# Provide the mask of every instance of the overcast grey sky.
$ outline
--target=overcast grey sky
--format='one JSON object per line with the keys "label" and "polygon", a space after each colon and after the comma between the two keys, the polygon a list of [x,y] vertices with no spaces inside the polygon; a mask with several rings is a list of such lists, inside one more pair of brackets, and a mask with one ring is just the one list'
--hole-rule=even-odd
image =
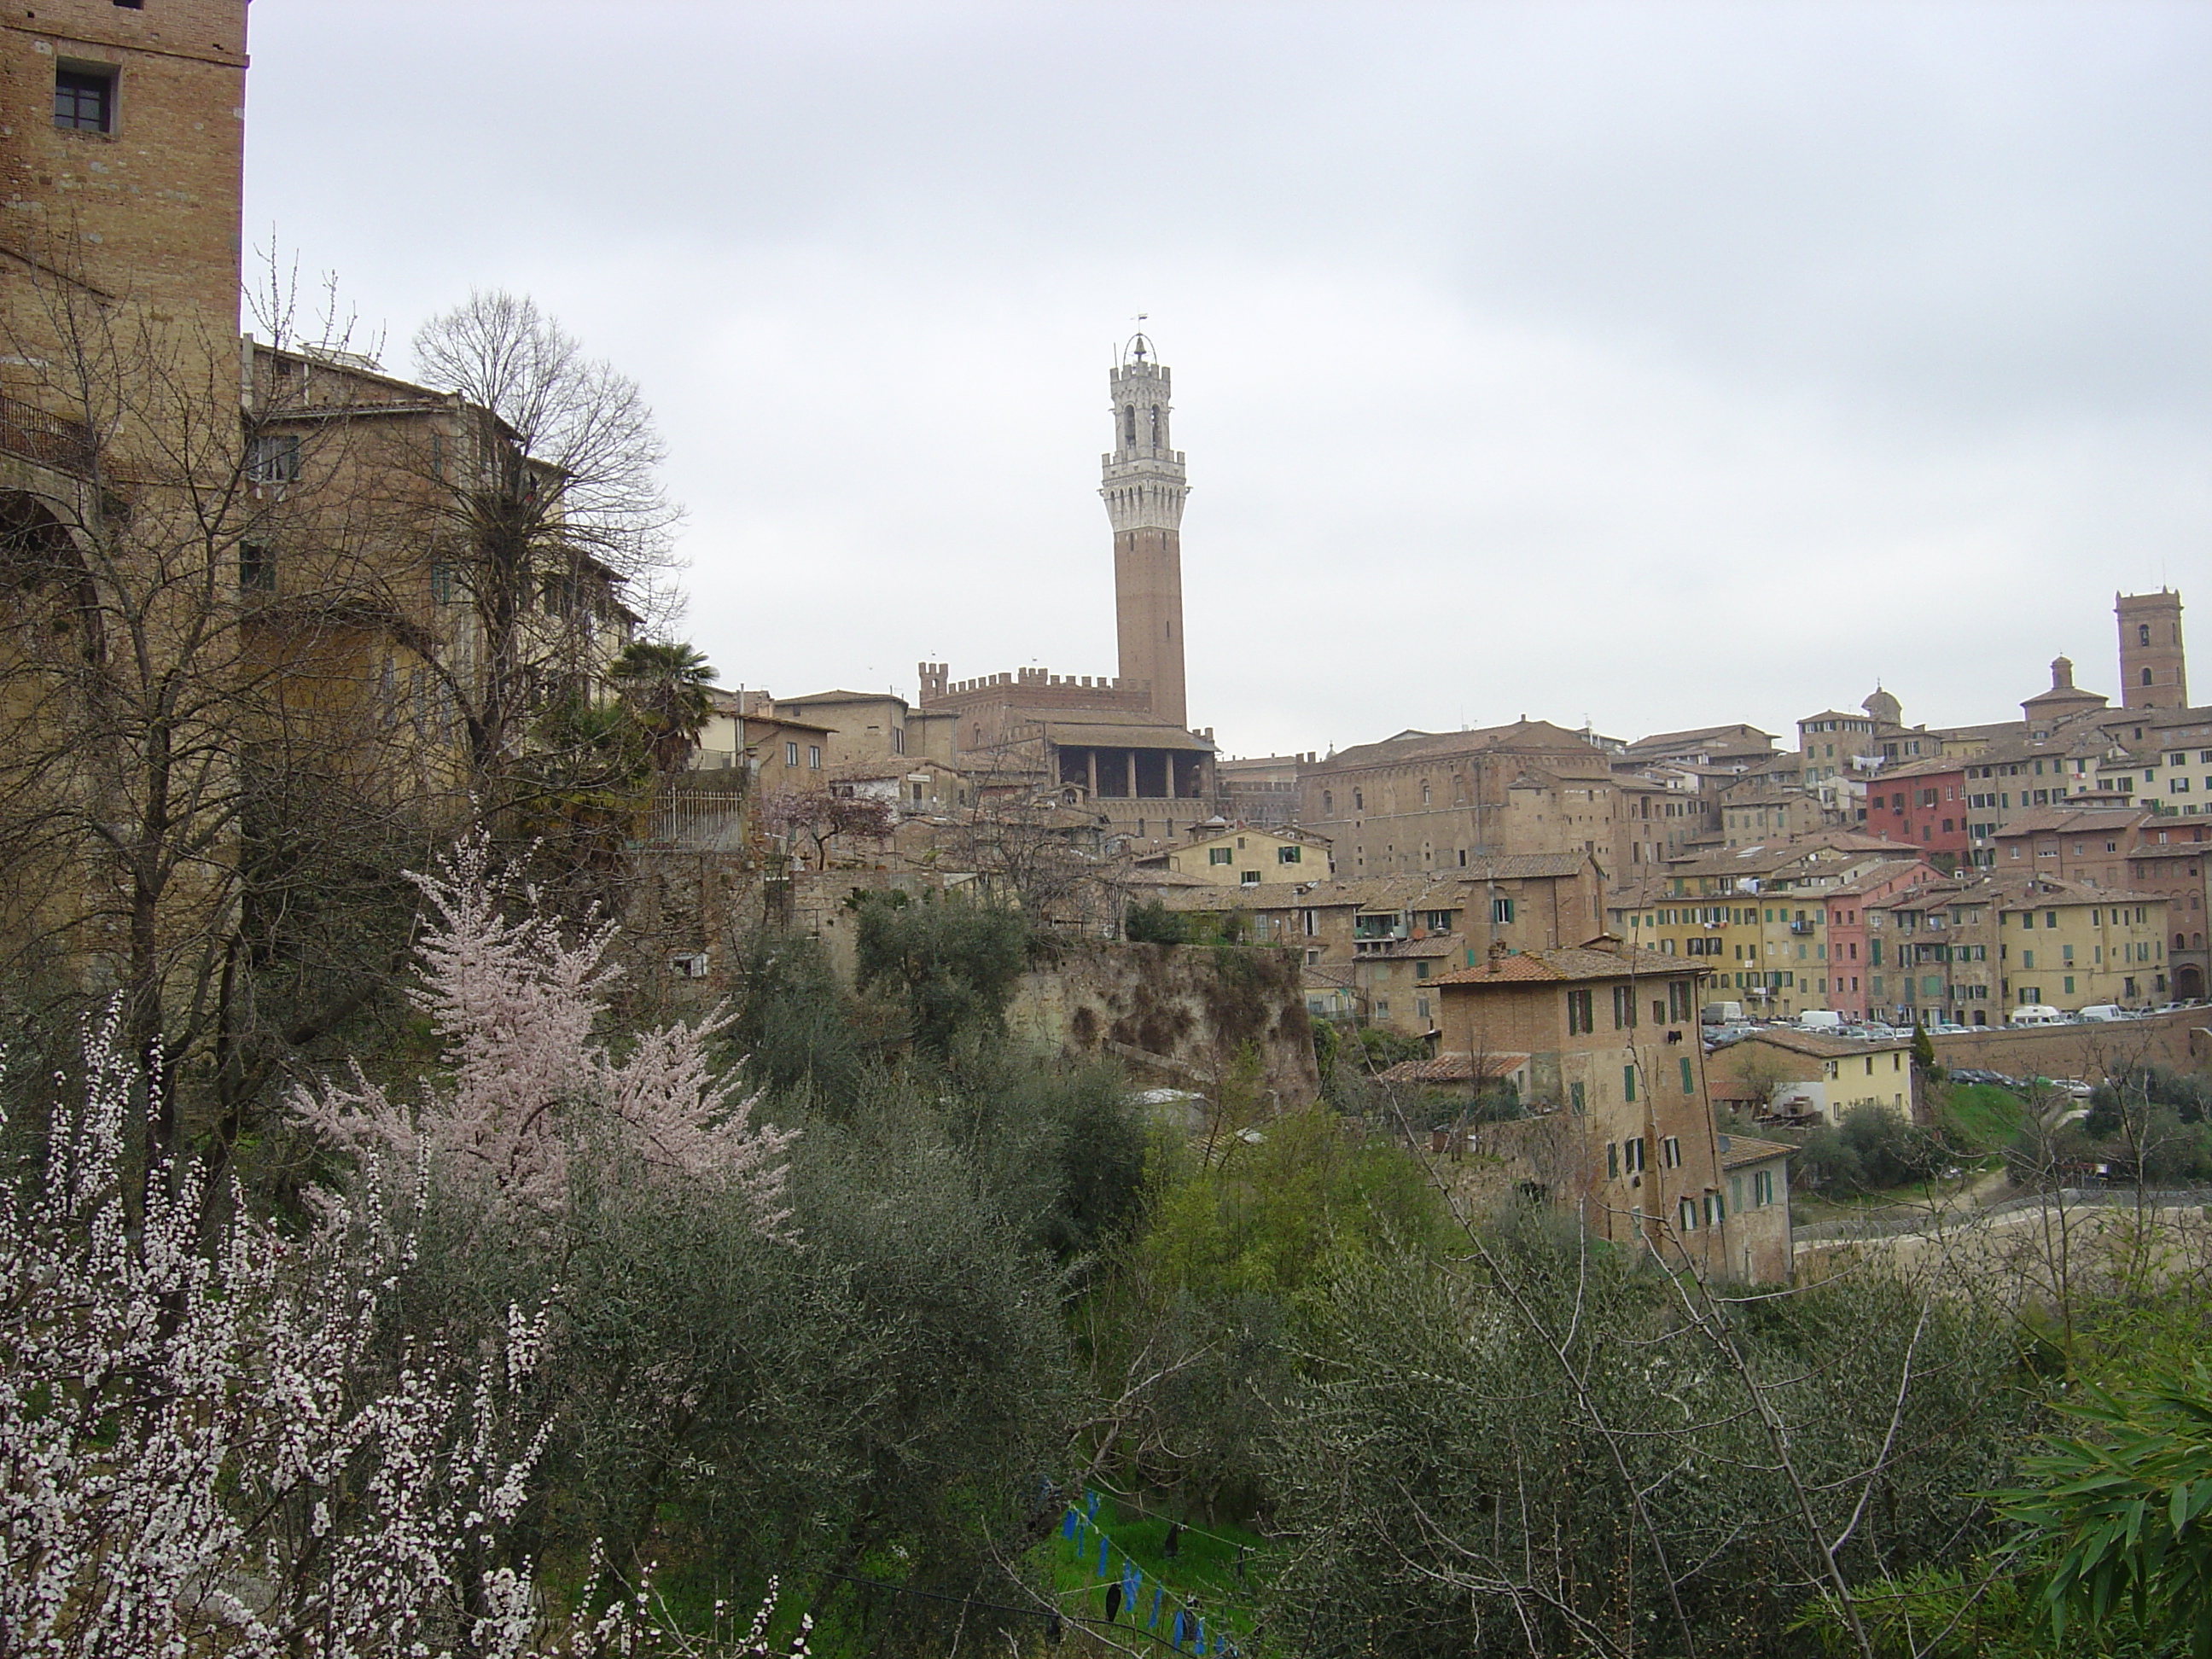
{"label": "overcast grey sky", "polygon": [[2003,719],[2063,649],[2087,685],[2115,691],[2112,592],[2170,583],[2195,602],[2201,700],[2212,690],[2212,9],[2203,4],[1685,4],[910,3],[262,0],[253,7],[246,206],[250,240],[336,276],[398,371],[419,320],[484,285],[525,290],[644,386],[667,435],[691,600],[686,629],[734,684],[912,688],[917,659],[947,659],[956,678],[1037,663],[1069,674],[1113,671],[1110,538],[1097,491],[1111,351],[1140,311],[1170,367],[1194,489],[1183,536],[1192,717],[1235,754],[1347,745],[1400,730],[1541,717],[1623,735],[1746,718],[1772,730],[1887,684],[1914,722]]}

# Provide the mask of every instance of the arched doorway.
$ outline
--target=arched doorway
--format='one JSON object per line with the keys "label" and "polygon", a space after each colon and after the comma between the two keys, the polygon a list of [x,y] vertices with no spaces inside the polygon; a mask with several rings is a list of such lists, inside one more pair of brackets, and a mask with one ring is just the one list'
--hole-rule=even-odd
{"label": "arched doorway", "polygon": [[33,657],[74,656],[81,659],[97,654],[99,644],[99,611],[96,592],[76,540],[45,501],[26,491],[0,489],[0,601],[17,630],[14,644]]}
{"label": "arched doorway", "polygon": [[2195,1000],[2203,999],[2205,994],[2205,971],[2195,963],[2176,965],[2172,975],[2172,987],[2176,999],[2183,1000]]}

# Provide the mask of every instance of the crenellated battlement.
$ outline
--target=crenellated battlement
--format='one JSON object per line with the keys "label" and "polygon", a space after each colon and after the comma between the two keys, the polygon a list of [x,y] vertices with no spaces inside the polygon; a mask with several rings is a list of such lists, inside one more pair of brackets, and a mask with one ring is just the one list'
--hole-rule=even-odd
{"label": "crenellated battlement", "polygon": [[1009,695],[1018,695],[1024,706],[1141,711],[1150,708],[1150,686],[1117,678],[1060,675],[1043,667],[1029,667],[951,683],[945,664],[919,664],[920,706],[996,702]]}

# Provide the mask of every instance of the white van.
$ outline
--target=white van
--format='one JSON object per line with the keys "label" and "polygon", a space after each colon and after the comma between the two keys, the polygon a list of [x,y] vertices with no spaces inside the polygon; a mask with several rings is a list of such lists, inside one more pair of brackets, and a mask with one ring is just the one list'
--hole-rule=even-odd
{"label": "white van", "polygon": [[1835,1011],[1815,1009],[1802,1011],[1797,1015],[1795,1023],[1802,1030],[1832,1035],[1839,1035],[1844,1025],[1844,1017]]}
{"label": "white van", "polygon": [[1743,1024],[1745,1018],[1742,1003],[1735,1001],[1708,1002],[1701,1011],[1701,1024],[1710,1026]]}
{"label": "white van", "polygon": [[2107,1004],[2084,1006],[2077,1012],[2075,1018],[2081,1023],[2115,1023],[2130,1018],[2129,1012],[2118,1006]]}
{"label": "white van", "polygon": [[2031,1026],[2057,1025],[2068,1023],[2066,1016],[2055,1007],[2046,1005],[2031,1004],[2021,1006],[2012,1010],[2008,1016],[2008,1024],[2014,1026]]}

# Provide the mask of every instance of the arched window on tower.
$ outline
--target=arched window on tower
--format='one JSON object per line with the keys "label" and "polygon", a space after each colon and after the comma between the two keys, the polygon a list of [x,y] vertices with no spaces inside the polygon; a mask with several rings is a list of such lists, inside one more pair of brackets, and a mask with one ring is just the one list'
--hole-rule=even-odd
{"label": "arched window on tower", "polygon": [[2141,670],[2141,684],[2147,688],[2154,684],[2153,672],[2150,668],[2147,667]]}
{"label": "arched window on tower", "polygon": [[2138,632],[2139,645],[2148,647],[2151,642],[2151,630],[2149,624],[2139,624]]}
{"label": "arched window on tower", "polygon": [[1150,411],[1151,436],[1150,441],[1152,447],[1157,449],[1162,446],[1162,416],[1160,409],[1155,405]]}
{"label": "arched window on tower", "polygon": [[1137,439],[1136,412],[1133,405],[1126,405],[1124,411],[1124,447],[1134,448]]}

